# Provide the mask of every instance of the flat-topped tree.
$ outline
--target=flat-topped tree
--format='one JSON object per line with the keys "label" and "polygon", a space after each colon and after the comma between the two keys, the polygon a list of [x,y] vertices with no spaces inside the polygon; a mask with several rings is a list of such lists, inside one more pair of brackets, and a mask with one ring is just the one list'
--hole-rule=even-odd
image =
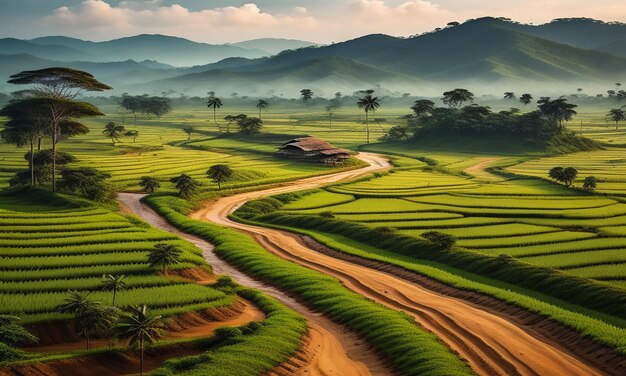
{"label": "flat-topped tree", "polygon": [[260,99],[259,100],[255,106],[257,107],[259,111],[259,115],[258,118],[261,119],[261,115],[262,111],[266,111],[269,106],[269,102],[265,101],[267,100]]}
{"label": "flat-topped tree", "polygon": [[[18,97],[30,102],[25,103],[34,111],[38,112],[36,116],[26,114],[25,118],[42,120],[47,123],[52,141],[53,156],[56,152],[57,144],[60,139],[60,124],[69,120],[85,117],[104,115],[95,106],[74,100],[82,91],[100,91],[112,89],[111,87],[99,81],[91,74],[83,71],[60,67],[53,67],[38,70],[24,71],[11,76],[7,83],[19,85],[30,85],[28,89],[17,92]],[[52,169],[52,189],[56,192],[56,161],[53,160]]]}

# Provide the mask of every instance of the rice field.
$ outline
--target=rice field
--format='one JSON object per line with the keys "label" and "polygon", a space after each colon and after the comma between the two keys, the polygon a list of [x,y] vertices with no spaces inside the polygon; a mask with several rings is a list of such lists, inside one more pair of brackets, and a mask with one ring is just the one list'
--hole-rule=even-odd
{"label": "rice field", "polygon": [[184,250],[180,263],[172,268],[179,269],[205,265],[200,251],[190,244],[170,234],[140,224],[136,221],[110,211],[105,208],[75,203],[65,199],[48,196],[48,202],[43,201],[41,197],[34,201],[28,201],[26,194],[1,194],[0,199],[0,314],[9,314],[21,317],[24,322],[39,322],[67,318],[62,314],[56,313],[55,309],[67,296],[67,290],[89,291],[91,299],[109,303],[112,293],[99,290],[102,274],[126,275],[127,289],[117,292],[116,305],[126,307],[146,304],[158,312],[182,312],[231,304],[232,297],[212,288],[165,277],[149,266],[147,259],[148,253],[156,243],[175,244]]}
{"label": "rice field", "polygon": [[[622,287],[626,277],[626,233],[622,227],[626,222],[626,204],[614,197],[588,195],[538,179],[506,179],[496,176],[490,180],[455,173],[447,174],[428,167],[400,168],[381,176],[376,176],[356,182],[332,186],[290,202],[281,209],[286,213],[316,215],[323,212],[331,212],[336,218],[359,223],[373,228],[380,227],[394,227],[399,233],[418,237],[426,231],[439,231],[456,237],[458,246],[477,252],[492,255],[509,254],[523,261],[603,281]],[[444,167],[456,166],[456,171],[466,168],[467,163],[452,156],[443,163]],[[469,158],[475,162],[477,157]]]}

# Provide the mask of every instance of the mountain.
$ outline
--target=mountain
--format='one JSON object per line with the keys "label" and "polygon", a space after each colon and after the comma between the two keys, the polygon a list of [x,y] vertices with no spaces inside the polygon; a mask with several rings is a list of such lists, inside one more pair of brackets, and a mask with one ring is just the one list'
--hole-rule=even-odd
{"label": "mountain", "polygon": [[96,56],[87,52],[82,51],[68,46],[51,44],[43,46],[32,42],[11,38],[0,39],[0,53],[5,54],[30,54],[45,59],[68,61],[74,60],[81,61],[96,59]]}
{"label": "mountain", "polygon": [[626,58],[626,38],[618,40],[599,46],[594,49],[601,51],[625,58]]}
{"label": "mountain", "polygon": [[11,55],[0,55],[0,91],[15,91],[17,86],[6,84],[6,82],[11,75],[24,70],[32,70],[55,66],[65,66],[71,68],[87,71],[93,74],[100,80],[112,86],[116,89],[131,89],[133,85],[174,76],[176,74],[175,70],[167,69],[156,69],[148,67],[144,63],[140,63],[130,60],[119,62],[106,62],[102,63],[94,62],[62,62],[44,59],[26,54],[15,54]]}
{"label": "mountain", "polygon": [[[229,45],[217,45],[195,42],[183,38],[154,34],[142,34],[134,36],[99,42],[84,41],[79,39],[55,36],[37,38],[30,40],[31,43],[42,46],[59,45],[75,49],[79,49],[95,56],[95,58],[78,60],[105,62],[120,61],[131,59],[136,61],[153,60],[176,66],[187,67],[215,62],[230,57],[238,57],[255,58],[268,55],[265,51],[257,49],[250,49]],[[32,55],[39,56],[34,50]],[[65,61],[75,59],[59,59]]]}
{"label": "mountain", "polygon": [[254,49],[266,51],[271,55],[273,55],[285,50],[299,49],[300,48],[315,46],[316,43],[305,41],[292,39],[272,38],[261,38],[259,39],[249,40],[236,43],[232,43],[229,45],[249,49]]}
{"label": "mountain", "polygon": [[292,92],[298,92],[303,87],[311,88],[319,95],[330,95],[338,90],[352,91],[358,88],[372,87],[378,84],[399,85],[405,86],[422,84],[419,79],[405,75],[385,70],[349,59],[336,57],[325,57],[301,62],[285,67],[260,71],[243,71],[216,69],[200,73],[193,73],[149,83],[143,88],[161,88],[174,87],[183,88],[188,92],[201,92],[208,87],[216,91],[236,91],[243,93],[262,95],[268,92],[287,93],[290,97]]}

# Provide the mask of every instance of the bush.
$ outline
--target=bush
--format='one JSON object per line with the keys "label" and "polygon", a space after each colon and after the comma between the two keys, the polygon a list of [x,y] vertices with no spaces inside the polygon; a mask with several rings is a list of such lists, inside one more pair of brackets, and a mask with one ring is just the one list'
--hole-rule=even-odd
{"label": "bush", "polygon": [[439,247],[443,249],[451,249],[455,245],[456,241],[456,237],[448,234],[436,231],[429,231],[422,234],[421,237],[425,238]]}
{"label": "bush", "polygon": [[235,327],[220,327],[215,330],[215,336],[221,339],[225,339],[237,337],[243,335],[242,331],[239,328]]}

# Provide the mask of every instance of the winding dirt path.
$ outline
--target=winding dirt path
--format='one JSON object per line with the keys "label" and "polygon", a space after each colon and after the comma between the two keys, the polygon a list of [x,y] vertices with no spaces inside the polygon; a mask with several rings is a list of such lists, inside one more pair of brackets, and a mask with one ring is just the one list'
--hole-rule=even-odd
{"label": "winding dirt path", "polygon": [[284,376],[291,375],[331,376],[354,375],[358,376],[375,375],[386,375],[390,374],[379,357],[372,351],[366,343],[344,327],[336,324],[320,314],[312,311],[305,306],[271,286],[250,277],[219,258],[212,252],[213,248],[212,244],[198,237],[183,232],[175,228],[148,206],[140,202],[142,194],[126,193],[118,193],[118,201],[124,204],[129,210],[142,218],[153,226],[180,236],[203,250],[204,257],[211,266],[215,274],[225,274],[230,276],[241,285],[258,289],[275,298],[301,314],[307,319],[309,327],[309,333],[300,351],[291,359],[274,370],[271,374]]}
{"label": "winding dirt path", "polygon": [[438,293],[393,275],[344,260],[337,259],[318,252],[309,247],[301,236],[289,232],[236,222],[227,216],[249,200],[284,192],[308,189],[348,179],[352,179],[367,173],[389,167],[387,160],[378,155],[370,153],[360,153],[358,157],[371,165],[362,169],[294,181],[279,187],[243,193],[206,203],[204,207],[190,216],[196,219],[210,221],[239,230],[250,235],[267,250],[281,257],[307,267],[333,276],[341,280],[345,286],[362,295],[394,309],[405,312],[415,318],[419,324],[435,333],[453,350],[466,360],[475,371],[482,375],[578,375],[583,376],[600,375],[604,372],[582,362],[560,346],[535,337],[512,321],[463,300]]}
{"label": "winding dirt path", "polygon": [[483,157],[477,159],[477,163],[463,170],[465,172],[477,178],[485,180],[503,180],[502,178],[491,173],[485,170],[492,165],[497,161],[501,159],[500,157]]}

